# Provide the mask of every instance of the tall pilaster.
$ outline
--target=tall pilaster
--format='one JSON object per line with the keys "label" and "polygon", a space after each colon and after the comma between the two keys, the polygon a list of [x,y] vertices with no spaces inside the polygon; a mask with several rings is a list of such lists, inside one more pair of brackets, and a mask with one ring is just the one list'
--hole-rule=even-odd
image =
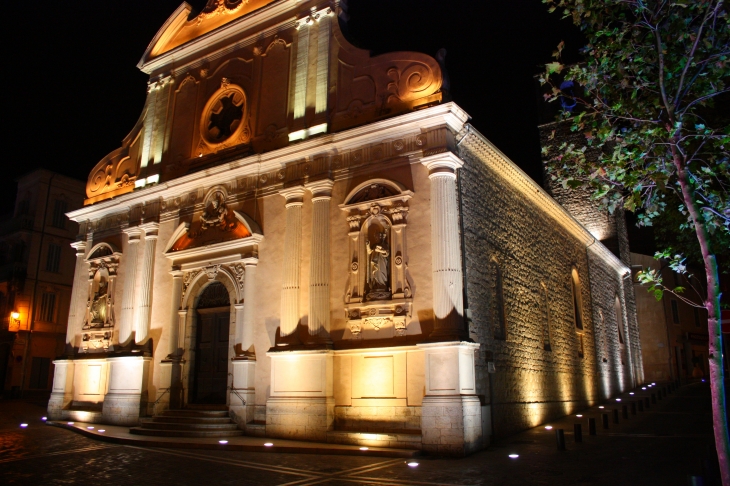
{"label": "tall pilaster", "polygon": [[146,341],[149,333],[151,312],[153,277],[156,244],[158,235],[159,223],[145,223],[139,227],[144,231],[145,235],[143,264],[139,282],[139,291],[138,314],[136,325],[135,339],[136,343],[142,343]]}
{"label": "tall pilaster", "polygon": [[138,256],[138,245],[140,241],[141,231],[138,227],[125,229],[127,236],[127,247],[124,256],[124,282],[122,302],[122,310],[119,328],[119,343],[123,345],[128,342],[134,329],[135,307],[135,292],[137,284],[136,280]]}
{"label": "tall pilaster", "polygon": [[303,197],[305,190],[302,185],[281,190],[280,194],[286,199],[286,225],[284,247],[283,280],[281,303],[281,315],[280,330],[281,342],[276,344],[294,344],[299,342],[297,331],[299,320],[299,305],[301,262],[302,242],[302,215]]}
{"label": "tall pilaster", "polygon": [[182,294],[183,272],[178,268],[174,268],[170,273],[173,283],[172,289],[171,308],[169,328],[169,351],[170,357],[177,356],[180,348],[179,343],[179,313]]}
{"label": "tall pilaster", "polygon": [[76,251],[76,260],[73,284],[70,303],[69,319],[68,320],[66,341],[67,347],[73,347],[76,336],[80,332],[83,325],[82,319],[84,315],[85,300],[83,294],[87,287],[87,277],[88,273],[85,267],[87,265],[84,259],[87,247],[86,241],[78,241],[70,244]]}
{"label": "tall pilaster", "polygon": [[237,344],[240,343],[242,354],[250,359],[255,359],[254,338],[255,295],[256,281],[256,274],[258,258],[246,258],[244,261],[245,268],[244,279],[244,302],[242,322],[242,328],[240,334],[240,340],[237,332]]}
{"label": "tall pilaster", "polygon": [[461,250],[459,234],[459,220],[456,181],[456,170],[464,164],[456,155],[450,152],[446,152],[422,158],[421,162],[429,169],[429,178],[431,182],[430,197],[433,286],[433,303],[435,315],[435,324],[431,339],[441,341],[460,341],[469,338],[463,320],[463,284]]}
{"label": "tall pilaster", "polygon": [[322,180],[304,185],[312,194],[312,219],[310,265],[309,312],[308,322],[309,340],[314,342],[327,341],[330,328],[330,218],[329,212],[332,188],[335,182],[331,180]]}

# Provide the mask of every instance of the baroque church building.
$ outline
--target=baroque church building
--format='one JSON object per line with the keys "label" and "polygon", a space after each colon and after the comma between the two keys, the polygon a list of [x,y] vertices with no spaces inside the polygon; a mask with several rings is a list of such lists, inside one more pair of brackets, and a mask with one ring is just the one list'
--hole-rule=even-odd
{"label": "baroque church building", "polygon": [[150,76],[147,99],[138,121],[121,145],[95,165],[87,181],[85,206],[68,214],[80,226],[65,355],[56,360],[49,418],[134,426],[137,433],[153,430],[148,418],[180,409],[225,409],[245,435],[420,449],[459,456],[484,448],[492,435],[503,436],[577,410],[642,382],[643,375],[629,267],[468,123],[469,115],[447,98],[443,57],[403,51],[375,56],[350,44],[340,29],[347,18],[344,0],[211,0],[197,16],[184,2],[160,29],[137,66]]}

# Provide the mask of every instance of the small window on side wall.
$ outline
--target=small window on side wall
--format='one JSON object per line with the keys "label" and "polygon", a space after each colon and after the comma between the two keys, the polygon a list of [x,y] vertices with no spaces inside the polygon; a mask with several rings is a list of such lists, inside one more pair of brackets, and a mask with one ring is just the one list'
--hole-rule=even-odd
{"label": "small window on side wall", "polygon": [[623,333],[623,315],[621,303],[620,299],[618,295],[616,295],[614,304],[615,310],[617,327],[618,335],[618,340],[621,347],[623,347],[625,343]]}
{"label": "small window on side wall", "polygon": [[552,351],[551,344],[552,339],[551,332],[551,322],[549,294],[547,286],[544,282],[541,282],[541,292],[543,301],[544,311],[544,315],[545,323],[543,331],[543,349],[546,351]]}
{"label": "small window on side wall", "polygon": [[584,327],[583,324],[583,312],[581,288],[579,276],[575,267],[573,267],[571,273],[571,283],[573,302],[575,329],[582,331]]}
{"label": "small window on side wall", "polygon": [[507,328],[506,321],[503,283],[503,272],[498,262],[493,259],[494,279],[495,284],[494,313],[495,318],[494,335],[494,339],[507,340]]}

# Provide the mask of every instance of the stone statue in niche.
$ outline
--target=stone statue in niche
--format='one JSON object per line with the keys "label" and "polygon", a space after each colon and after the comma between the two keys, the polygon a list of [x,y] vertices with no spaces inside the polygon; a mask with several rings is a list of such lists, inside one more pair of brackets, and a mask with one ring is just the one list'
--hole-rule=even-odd
{"label": "stone statue in niche", "polygon": [[379,240],[373,249],[370,241],[366,240],[365,244],[369,263],[369,270],[367,276],[367,281],[370,291],[367,296],[367,300],[378,300],[389,299],[391,295],[389,287],[389,265],[388,258],[390,254],[387,241],[387,233],[379,233]]}
{"label": "stone statue in niche", "polygon": [[102,326],[107,323],[108,294],[108,273],[104,267],[100,267],[95,274],[92,288],[94,292],[90,305],[90,319],[92,327]]}

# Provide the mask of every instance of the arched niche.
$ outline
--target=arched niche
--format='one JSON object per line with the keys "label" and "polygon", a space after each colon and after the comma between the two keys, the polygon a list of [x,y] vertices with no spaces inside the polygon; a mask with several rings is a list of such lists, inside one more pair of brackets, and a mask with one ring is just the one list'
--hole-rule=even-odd
{"label": "arched niche", "polygon": [[114,310],[116,279],[122,253],[118,251],[114,245],[105,242],[101,242],[91,248],[86,259],[89,266],[88,275],[86,312],[82,329],[82,338],[79,353],[107,352],[114,349],[114,339],[115,315]]}
{"label": "arched niche", "polygon": [[407,253],[406,234],[408,203],[413,194],[399,183],[385,179],[371,179],[353,188],[339,208],[347,213],[349,249],[347,267],[342,264],[341,270],[349,273],[344,299],[348,322],[345,337],[352,339],[378,339],[407,336],[412,310],[412,288],[407,270]]}

